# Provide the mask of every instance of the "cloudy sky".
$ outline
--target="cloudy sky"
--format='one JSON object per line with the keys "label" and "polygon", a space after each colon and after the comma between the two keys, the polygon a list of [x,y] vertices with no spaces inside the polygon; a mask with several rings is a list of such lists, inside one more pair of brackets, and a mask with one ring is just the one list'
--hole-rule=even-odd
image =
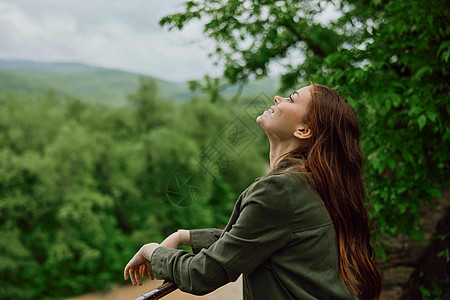
{"label": "cloudy sky", "polygon": [[[189,24],[181,31],[170,32],[166,29],[160,27],[158,23],[162,16],[183,11],[183,0],[0,0],[0,59],[22,59],[46,62],[79,62],[102,67],[112,68],[151,75],[159,78],[177,82],[201,78],[204,74],[221,75],[221,67],[213,65],[213,58],[208,58],[208,53],[212,52],[214,43],[202,34],[202,24],[198,21]],[[320,21],[324,23],[337,16],[336,11],[332,6],[327,6]],[[293,53],[289,59],[290,64],[302,60],[302,53]],[[276,63],[271,65],[272,75],[278,74],[283,68]]]}
{"label": "cloudy sky", "polygon": [[158,23],[161,17],[171,13],[182,11],[183,0],[14,0],[0,0],[0,59],[23,59],[48,62],[78,62],[142,73],[173,81],[183,81],[202,77],[206,73],[213,75],[221,74],[219,67],[213,65],[213,59],[207,56],[214,43],[202,36],[202,28],[199,22],[191,24],[180,32],[171,32],[160,27]]}

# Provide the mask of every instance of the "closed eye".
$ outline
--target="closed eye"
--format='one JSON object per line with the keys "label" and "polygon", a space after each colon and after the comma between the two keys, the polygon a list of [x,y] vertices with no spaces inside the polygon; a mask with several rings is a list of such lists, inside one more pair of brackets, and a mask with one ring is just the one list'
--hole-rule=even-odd
{"label": "closed eye", "polygon": [[295,101],[293,100],[292,96],[293,95],[289,96],[290,101],[293,102]]}

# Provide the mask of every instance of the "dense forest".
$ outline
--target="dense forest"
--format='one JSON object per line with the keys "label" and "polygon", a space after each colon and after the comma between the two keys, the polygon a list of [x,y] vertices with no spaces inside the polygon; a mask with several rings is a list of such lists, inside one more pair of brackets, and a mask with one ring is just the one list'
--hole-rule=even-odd
{"label": "dense forest", "polygon": [[[130,95],[128,105],[119,107],[88,103],[72,96],[61,95],[51,91],[43,95],[32,97],[17,93],[1,94],[0,167],[1,181],[0,218],[1,258],[0,270],[3,282],[0,294],[1,299],[15,299],[58,298],[107,287],[109,283],[120,281],[124,265],[144,241],[159,241],[178,228],[222,227],[226,224],[235,199],[254,179],[266,173],[264,164],[268,146],[250,111],[243,112],[255,99],[249,99],[233,107],[222,104],[213,104],[207,99],[194,99],[177,105],[159,95],[154,80],[142,78],[138,89]],[[250,133],[240,133],[241,140],[235,140],[234,131],[242,127]]]}
{"label": "dense forest", "polygon": [[[441,199],[443,190],[449,188],[450,105],[448,93],[450,44],[449,8],[445,1],[398,0],[300,1],[254,1],[230,0],[225,3],[218,1],[185,1],[185,11],[164,17],[160,24],[171,30],[181,29],[191,20],[204,19],[204,33],[218,44],[213,56],[225,66],[223,77],[190,82],[190,87],[208,93],[208,97],[195,96],[184,102],[166,98],[153,80],[143,77],[124,105],[115,106],[87,101],[78,95],[49,91],[39,94],[2,91],[0,95],[0,259],[0,299],[56,299],[100,289],[120,280],[124,265],[144,241],[159,241],[178,228],[221,227],[225,224],[237,197],[253,180],[266,172],[265,165],[268,155],[268,143],[263,132],[255,122],[255,117],[271,105],[273,95],[258,94],[232,99],[220,96],[226,85],[239,84],[267,76],[270,63],[277,62],[284,64],[280,93],[287,93],[312,81],[333,87],[343,94],[356,110],[361,128],[361,146],[366,158],[365,170],[372,201],[376,235],[379,240],[400,233],[418,240],[424,239],[416,210],[433,198]],[[326,5],[333,5],[341,12],[340,17],[326,25],[321,23],[318,17]],[[294,64],[289,58],[295,50],[305,56],[301,62]],[[442,290],[435,293],[426,285],[420,290],[438,298]],[[385,258],[384,245],[379,241],[376,252]],[[448,257],[441,256],[443,265]]]}

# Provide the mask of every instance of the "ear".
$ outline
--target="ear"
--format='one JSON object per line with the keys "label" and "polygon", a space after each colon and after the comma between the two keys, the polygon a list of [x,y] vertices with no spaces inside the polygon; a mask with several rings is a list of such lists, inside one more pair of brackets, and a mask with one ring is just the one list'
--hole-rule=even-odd
{"label": "ear", "polygon": [[300,127],[299,129],[298,127],[294,133],[294,135],[296,138],[303,139],[307,139],[311,137],[312,136],[312,132],[309,127]]}

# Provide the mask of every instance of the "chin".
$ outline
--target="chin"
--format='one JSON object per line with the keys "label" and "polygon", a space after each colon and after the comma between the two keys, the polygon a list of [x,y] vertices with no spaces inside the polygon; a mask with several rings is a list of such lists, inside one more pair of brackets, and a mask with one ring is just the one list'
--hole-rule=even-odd
{"label": "chin", "polygon": [[263,131],[267,134],[267,129],[266,131],[267,127],[266,129],[267,125],[266,127],[267,124],[265,124],[264,119],[260,116],[258,117],[257,117],[256,121]]}
{"label": "chin", "polygon": [[263,120],[263,116],[261,115],[257,117],[256,120],[257,124],[261,126],[262,128]]}

